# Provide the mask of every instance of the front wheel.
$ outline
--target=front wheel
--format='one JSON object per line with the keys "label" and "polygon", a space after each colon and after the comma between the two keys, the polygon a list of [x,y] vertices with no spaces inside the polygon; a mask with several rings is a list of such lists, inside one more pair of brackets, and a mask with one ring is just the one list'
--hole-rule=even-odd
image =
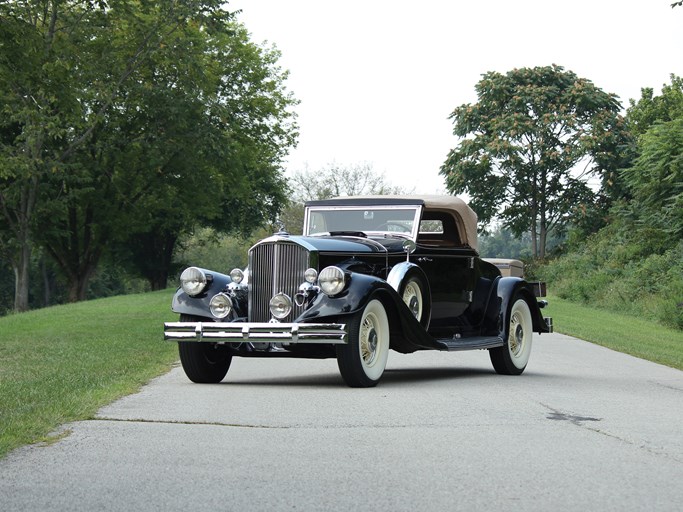
{"label": "front wheel", "polygon": [[[214,343],[200,342],[178,342],[180,359],[183,369],[190,380],[196,383],[216,383],[221,382],[227,373],[232,360],[232,356],[229,352],[228,347]],[[191,322],[208,321],[205,318],[189,315],[180,315],[180,322]]]}
{"label": "front wheel", "polygon": [[348,344],[338,345],[336,350],[338,366],[342,377],[349,387],[372,387],[377,385],[386,367],[390,342],[390,334],[388,318],[383,304],[379,300],[375,299],[370,301],[362,311],[353,315],[348,323]]}
{"label": "front wheel", "polygon": [[494,368],[497,373],[507,375],[519,375],[524,371],[527,365],[531,351],[533,331],[533,326],[530,309],[526,301],[521,298],[516,298],[511,309],[509,319],[509,332],[504,345],[493,349],[489,349],[490,358]]}

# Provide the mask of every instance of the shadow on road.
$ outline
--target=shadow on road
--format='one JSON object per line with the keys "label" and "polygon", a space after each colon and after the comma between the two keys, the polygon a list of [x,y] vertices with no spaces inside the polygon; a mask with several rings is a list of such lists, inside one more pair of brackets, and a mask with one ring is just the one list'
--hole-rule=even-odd
{"label": "shadow on road", "polygon": [[[428,367],[422,368],[408,368],[386,369],[378,386],[391,386],[420,383],[430,383],[434,381],[491,378],[504,378],[495,374],[493,370],[474,368]],[[230,375],[219,385],[232,386],[253,386],[326,387],[346,387],[339,373],[319,374],[269,377],[260,377],[231,379]]]}

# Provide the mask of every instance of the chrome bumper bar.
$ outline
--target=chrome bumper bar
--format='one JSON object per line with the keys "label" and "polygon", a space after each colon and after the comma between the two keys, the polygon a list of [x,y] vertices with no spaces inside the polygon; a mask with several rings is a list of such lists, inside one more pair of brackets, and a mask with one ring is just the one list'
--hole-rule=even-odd
{"label": "chrome bumper bar", "polygon": [[347,344],[345,324],[287,323],[250,323],[228,322],[169,322],[164,324],[164,339],[177,341],[198,342],[239,343],[246,342],[272,342],[298,344],[306,343],[313,344]]}

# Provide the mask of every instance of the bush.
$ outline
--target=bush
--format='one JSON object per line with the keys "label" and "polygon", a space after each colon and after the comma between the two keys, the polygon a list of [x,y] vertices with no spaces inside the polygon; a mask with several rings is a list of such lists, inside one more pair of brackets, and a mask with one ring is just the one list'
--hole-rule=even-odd
{"label": "bush", "polygon": [[[646,318],[674,328],[683,329],[683,241],[661,253],[648,253],[648,233],[641,230],[630,233],[617,232],[610,226],[588,239],[580,249],[547,263],[537,269],[539,276],[547,282],[553,294],[568,300]],[[662,248],[656,243],[657,249]]]}

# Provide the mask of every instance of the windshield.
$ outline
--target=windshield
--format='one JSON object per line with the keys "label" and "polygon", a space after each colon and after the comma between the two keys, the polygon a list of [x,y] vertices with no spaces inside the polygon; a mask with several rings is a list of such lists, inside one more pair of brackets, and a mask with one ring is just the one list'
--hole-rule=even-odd
{"label": "windshield", "polygon": [[366,234],[393,235],[415,238],[417,225],[419,218],[419,206],[355,207],[312,207],[307,209],[304,230],[304,234],[310,236],[331,233],[348,233],[361,232]]}

